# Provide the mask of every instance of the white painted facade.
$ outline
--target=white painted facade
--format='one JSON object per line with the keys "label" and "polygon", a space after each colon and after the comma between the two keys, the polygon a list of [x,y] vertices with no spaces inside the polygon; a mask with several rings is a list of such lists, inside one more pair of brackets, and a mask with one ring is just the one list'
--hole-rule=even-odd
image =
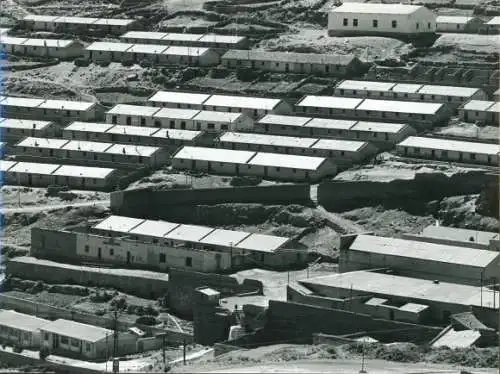
{"label": "white painted facade", "polygon": [[430,10],[423,6],[400,4],[391,4],[357,3],[350,2],[334,8],[328,13],[328,35],[333,36],[360,35],[415,35],[433,33],[436,31],[436,14]]}

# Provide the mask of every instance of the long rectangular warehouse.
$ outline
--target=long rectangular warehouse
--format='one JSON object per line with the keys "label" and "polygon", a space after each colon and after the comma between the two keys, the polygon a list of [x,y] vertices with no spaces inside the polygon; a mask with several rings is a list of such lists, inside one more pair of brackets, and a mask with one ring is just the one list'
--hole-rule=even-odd
{"label": "long rectangular warehouse", "polygon": [[219,147],[228,149],[251,150],[256,151],[306,155],[311,156],[317,156],[335,159],[335,163],[350,164],[360,162],[376,154],[376,148],[371,144],[366,142],[334,139],[324,139],[273,135],[269,135],[250,133],[244,133],[226,132],[218,138],[217,143]]}
{"label": "long rectangular warehouse", "polygon": [[121,167],[137,167],[141,166],[154,168],[168,163],[168,153],[164,149],[157,147],[126,144],[119,144],[99,142],[74,140],[43,138],[28,137],[16,144],[17,151],[19,156],[41,159],[63,160],[69,162],[74,162],[94,164],[118,165]]}
{"label": "long rectangular warehouse", "polygon": [[50,185],[56,185],[67,186],[78,189],[87,189],[106,190],[114,187],[118,174],[117,170],[112,168],[88,167],[69,165],[51,164],[27,162],[17,162],[0,160],[0,171],[6,184],[21,185],[36,187],[46,187]]}
{"label": "long rectangular warehouse", "polygon": [[500,149],[498,144],[471,142],[434,138],[411,136],[396,145],[396,150],[399,155],[418,158],[431,159],[450,162],[476,163],[490,165],[499,165],[499,159]]}
{"label": "long rectangular warehouse", "polygon": [[399,275],[464,284],[480,286],[482,282],[487,282],[500,275],[500,252],[427,242],[368,235],[358,235],[348,249],[341,251],[339,266],[340,272],[368,269],[387,268],[397,271]]}
{"label": "long rectangular warehouse", "polygon": [[112,124],[144,126],[161,128],[215,132],[224,131],[228,130],[233,131],[248,130],[253,128],[253,120],[242,113],[236,113],[216,111],[209,111],[190,109],[163,108],[122,104],[118,104],[106,113],[106,122]]}
{"label": "long rectangular warehouse", "polygon": [[443,103],[456,107],[471,99],[482,100],[486,99],[487,95],[482,89],[469,87],[435,85],[411,84],[392,82],[349,80],[344,80],[335,87],[334,94],[338,96],[381,99],[413,101],[419,101]]}
{"label": "long rectangular warehouse", "polygon": [[305,117],[280,115],[268,114],[255,123],[255,131],[267,134],[274,134],[296,136],[305,136],[325,138],[337,138],[350,139],[360,141],[368,141],[375,144],[381,148],[391,147],[397,143],[412,135],[416,135],[416,131],[411,126],[401,123],[375,122]]}
{"label": "long rectangular warehouse", "polygon": [[449,118],[451,114],[447,106],[441,103],[418,102],[412,101],[382,100],[371,99],[351,98],[339,96],[323,96],[307,95],[298,101],[295,107],[297,114],[317,114],[328,117],[335,116],[354,118],[363,118],[369,120],[375,118],[392,121],[402,121],[424,125],[432,125],[443,121]]}
{"label": "long rectangular warehouse", "polygon": [[136,31],[130,31],[120,36],[120,38],[124,43],[130,43],[169,45],[203,47],[218,49],[230,49],[228,48],[244,49],[248,47],[249,43],[248,39],[244,36],[240,36],[213,34],[168,33],[160,32]]}
{"label": "long rectangular warehouse", "polygon": [[215,148],[193,147],[185,146],[172,157],[172,165],[175,169],[204,171],[208,173],[238,175],[253,175],[268,179],[303,181],[319,180],[324,177],[334,175],[337,171],[336,166],[326,158],[297,155],[258,152]]}
{"label": "long rectangular warehouse", "polygon": [[173,108],[184,108],[201,110],[231,112],[236,112],[243,113],[249,117],[255,119],[260,116],[271,113],[278,114],[291,114],[293,107],[285,101],[280,99],[229,95],[211,95],[171,91],[159,91],[152,96],[148,101],[155,106],[161,106]]}
{"label": "long rectangular warehouse", "polygon": [[83,44],[75,40],[49,39],[25,38],[11,37],[5,34],[0,36],[0,52],[6,54],[23,55],[27,56],[61,58],[75,58],[83,55]]}

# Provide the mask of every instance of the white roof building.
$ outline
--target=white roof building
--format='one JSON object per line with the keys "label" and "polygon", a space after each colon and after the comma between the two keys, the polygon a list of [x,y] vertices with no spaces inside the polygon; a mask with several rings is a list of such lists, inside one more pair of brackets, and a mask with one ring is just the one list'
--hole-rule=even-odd
{"label": "white roof building", "polygon": [[114,125],[106,123],[102,123],[84,122],[75,121],[68,125],[64,130],[71,131],[91,132],[98,133],[105,133],[110,129],[115,126]]}
{"label": "white roof building", "polygon": [[355,98],[350,98],[330,96],[322,96],[308,95],[297,103],[297,106],[308,107],[334,108],[339,109],[347,109],[354,110],[362,103],[363,99]]}
{"label": "white roof building", "polygon": [[496,16],[494,17],[486,23],[486,25],[495,26],[500,26],[500,16]]}
{"label": "white roof building", "polygon": [[482,154],[491,155],[497,155],[500,151],[500,147],[498,144],[484,143],[471,142],[452,140],[445,139],[411,136],[406,139],[397,145],[401,147],[411,147],[431,149],[437,149],[441,150],[461,152]]}
{"label": "white roof building", "polygon": [[235,248],[258,251],[263,252],[273,252],[279,249],[285,245],[289,240],[288,238],[268,235],[262,234],[252,234],[244,239],[235,246]]}
{"label": "white roof building", "polygon": [[67,110],[76,111],[85,111],[91,108],[97,104],[90,102],[79,101],[57,100],[45,100],[38,108],[47,109]]}
{"label": "white roof building", "polygon": [[18,142],[16,146],[23,147],[41,148],[54,149],[60,149],[70,141],[66,139],[43,138],[35,137],[28,137]]}
{"label": "white roof building", "polygon": [[162,40],[175,41],[189,41],[193,42],[194,41],[198,41],[204,34],[181,33],[167,33],[162,39]]}
{"label": "white roof building", "polygon": [[0,103],[1,106],[15,106],[20,107],[35,108],[41,105],[44,101],[43,99],[30,98],[18,97],[14,97],[10,96],[8,97],[4,97],[4,98]]}
{"label": "white roof building", "polygon": [[97,41],[99,42],[94,42],[88,46],[87,45],[86,50],[91,51],[95,51],[120,52],[124,52],[131,48],[134,45],[130,43],[108,42],[103,42]]}
{"label": "white roof building", "polygon": [[319,139],[311,138],[291,137],[287,136],[269,135],[247,133],[225,132],[219,139],[220,142],[239,143],[265,145],[284,147],[311,148]]}
{"label": "white roof building", "polygon": [[316,170],[328,159],[321,157],[316,157],[297,155],[282,154],[263,152],[259,152],[247,163],[252,165],[276,167],[280,167],[292,169],[311,170]]}
{"label": "white roof building", "polygon": [[122,39],[134,39],[153,40],[157,40],[161,39],[168,34],[163,32],[140,31],[129,31],[119,37]]}
{"label": "white roof building", "polygon": [[216,122],[234,123],[244,116],[242,113],[221,112],[217,111],[199,111],[194,118],[195,121]]}
{"label": "white roof building", "polygon": [[192,93],[171,91],[157,91],[153,96],[148,99],[148,101],[152,102],[184,104],[201,105],[211,96],[207,94]]}
{"label": "white roof building", "polygon": [[88,167],[72,165],[62,165],[51,174],[57,176],[76,177],[84,178],[101,179],[105,179],[114,173],[115,169],[108,168],[92,167]]}
{"label": "white roof building", "polygon": [[209,106],[231,107],[251,109],[272,110],[278,106],[283,100],[278,99],[274,99],[255,97],[240,96],[218,95],[211,95],[203,104]]}
{"label": "white roof building", "polygon": [[491,240],[499,240],[500,236],[499,233],[474,230],[450,227],[430,225],[424,228],[421,234],[421,236],[430,238],[434,238],[453,241],[458,241],[466,243],[476,243],[484,245],[489,245]]}
{"label": "white roof building", "polygon": [[238,243],[252,234],[246,232],[229,230],[219,229],[215,229],[209,234],[200,240],[200,243],[211,245],[217,245],[229,247],[233,246]]}
{"label": "white roof building", "polygon": [[181,119],[189,120],[194,119],[195,116],[200,112],[199,110],[189,109],[167,108],[163,108],[154,114],[154,118],[163,118],[178,119],[183,120]]}
{"label": "white roof building", "polygon": [[333,9],[334,12],[350,13],[365,14],[387,14],[408,15],[413,13],[421,9],[421,6],[416,5],[396,4],[363,3],[346,2],[340,6]]}
{"label": "white roof building", "polygon": [[285,115],[267,114],[257,122],[267,124],[282,125],[302,127],[312,119],[309,117],[291,116]]}
{"label": "white roof building", "polygon": [[365,99],[357,108],[357,110],[382,112],[405,113],[429,115],[437,114],[442,108],[443,104],[439,103],[419,102],[389,100],[381,100]]}
{"label": "white roof building", "polygon": [[392,82],[369,81],[351,80],[345,80],[335,87],[339,89],[367,91],[390,91],[394,87],[396,83]]}
{"label": "white roof building", "polygon": [[146,106],[135,105],[121,104],[116,104],[112,109],[107,112],[107,114],[116,115],[140,116],[147,117],[151,117],[160,110],[154,107]]}
{"label": "white roof building", "polygon": [[162,54],[178,56],[186,56],[195,57],[202,56],[207,53],[211,51],[209,48],[200,47],[178,46],[171,46],[166,49],[166,50],[162,52]]}
{"label": "white roof building", "polygon": [[358,121],[356,124],[351,127],[351,130],[356,131],[367,131],[389,133],[399,133],[403,129],[409,125],[398,123],[376,122]]}
{"label": "white roof building", "polygon": [[110,154],[131,155],[135,156],[150,157],[161,149],[159,147],[145,146],[139,145],[123,144],[115,144],[105,150],[105,153]]}
{"label": "white roof building", "polygon": [[26,314],[17,312],[12,310],[0,310],[0,326],[7,327],[28,332],[37,332],[41,328],[52,321]]}
{"label": "white roof building", "polygon": [[89,342],[97,342],[107,338],[112,340],[113,331],[108,329],[64,319],[59,319],[43,326],[42,331],[84,341]]}
{"label": "white roof building", "polygon": [[339,151],[354,152],[359,152],[369,144],[366,142],[358,141],[354,141],[334,139],[320,139],[311,147],[314,149],[319,149]]}
{"label": "white roof building", "polygon": [[93,229],[100,230],[121,233],[126,233],[138,226],[146,220],[129,217],[115,215],[111,215],[93,227],[95,228]]}
{"label": "white roof building", "polygon": [[29,162],[19,162],[12,166],[9,170],[9,172],[22,173],[34,174],[45,175],[53,175],[51,174],[61,166],[58,164],[33,163]]}
{"label": "white roof building", "polygon": [[167,239],[182,241],[198,242],[215,229],[209,227],[196,225],[190,225],[184,224],[179,226],[165,235],[163,236]]}
{"label": "white roof building", "polygon": [[465,110],[472,111],[487,111],[494,106],[495,106],[496,102],[494,101],[474,100],[471,100],[465,104],[461,107]]}
{"label": "white roof building", "polygon": [[7,119],[0,119],[0,128],[18,129],[33,130],[33,129],[40,130],[44,129],[50,126],[52,123],[49,121],[25,120],[21,119],[5,118]]}
{"label": "white roof building", "polygon": [[176,228],[180,226],[180,224],[163,221],[144,220],[144,221],[130,230],[126,231],[127,233],[132,234],[146,236],[161,238]]}
{"label": "white roof building", "polygon": [[71,140],[61,147],[61,149],[74,151],[91,152],[103,153],[114,145],[112,143],[96,142],[90,141]]}
{"label": "white roof building", "polygon": [[341,130],[348,130],[352,128],[358,122],[354,121],[348,120],[328,119],[318,118],[314,118],[305,124],[305,127],[318,128],[332,129]]}
{"label": "white roof building", "polygon": [[247,151],[229,150],[217,148],[196,147],[184,146],[181,150],[176,153],[174,157],[180,159],[201,160],[213,162],[224,162],[246,164],[255,154],[255,152]]}
{"label": "white roof building", "polygon": [[466,16],[450,16],[438,15],[435,22],[440,23],[461,24],[466,24],[470,22],[475,19],[476,19],[476,17]]}
{"label": "white roof building", "polygon": [[131,53],[148,54],[160,54],[165,53],[166,49],[167,51],[168,46],[163,45],[149,44],[134,44],[131,48],[126,51]]}
{"label": "white roof building", "polygon": [[7,171],[15,165],[18,163],[14,161],[2,160],[0,160],[0,170],[1,172],[5,172]]}

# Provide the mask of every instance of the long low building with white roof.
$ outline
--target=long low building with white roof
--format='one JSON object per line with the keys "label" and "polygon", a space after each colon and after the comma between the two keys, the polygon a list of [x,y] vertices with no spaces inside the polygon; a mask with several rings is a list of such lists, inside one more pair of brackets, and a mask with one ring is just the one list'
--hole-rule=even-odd
{"label": "long low building with white roof", "polygon": [[201,66],[214,66],[219,64],[220,57],[213,49],[201,47],[172,46],[145,44],[137,44],[99,41],[91,44],[84,51],[85,58],[96,63],[121,62],[139,63],[146,60],[152,63],[162,65],[178,65]]}
{"label": "long low building with white roof", "polygon": [[359,141],[334,139],[324,139],[301,137],[247,133],[226,132],[217,139],[217,145],[222,148],[237,150],[246,150],[301,155],[325,157],[334,160],[333,162],[338,165],[349,165],[353,163],[359,163],[376,154],[378,149],[368,142]]}
{"label": "long low building with white roof", "polygon": [[56,185],[67,186],[77,189],[108,190],[115,187],[118,176],[118,171],[112,168],[90,167],[32,162],[21,162],[0,160],[0,171],[6,184],[19,185],[35,187],[46,187],[50,185]]}
{"label": "long low building with white roof", "polygon": [[29,120],[6,118],[0,118],[0,127],[2,134],[2,140],[9,142],[16,142],[27,136],[42,137],[46,137],[54,135],[55,127],[53,123],[49,121]]}
{"label": "long low building with white roof", "polygon": [[412,240],[368,235],[357,235],[348,248],[341,250],[339,265],[339,272],[345,272],[357,270],[387,268],[395,271],[400,275],[418,278],[479,286],[491,283],[494,277],[498,277],[500,273],[500,252],[482,249],[468,248],[463,246],[449,245]]}
{"label": "long low building with white roof", "polygon": [[0,52],[4,54],[9,54],[42,57],[63,58],[61,59],[79,57],[83,55],[84,47],[80,42],[73,40],[51,39],[23,38],[16,37],[12,37],[5,34],[0,35]]}
{"label": "long low building with white roof", "polygon": [[471,100],[459,108],[459,113],[462,120],[466,122],[479,122],[480,124],[498,126],[500,122],[499,114],[500,112],[500,102],[496,101],[478,100]]}
{"label": "long low building with white roof", "polygon": [[445,121],[451,116],[451,112],[445,104],[439,103],[375,99],[350,98],[341,96],[323,96],[307,95],[298,101],[295,106],[295,110],[298,115],[315,114],[321,116],[332,117],[360,118],[369,120],[378,119],[385,121],[402,121],[417,124],[423,126],[430,126]]}
{"label": "long low building with white roof", "polygon": [[136,26],[137,22],[133,19],[104,18],[86,17],[62,16],[42,15],[30,14],[21,19],[21,26],[25,28],[38,31],[86,33],[92,30],[95,30],[112,34],[120,34]]}
{"label": "long low building with white roof", "polygon": [[344,80],[335,87],[334,94],[338,96],[364,98],[370,98],[382,100],[393,100],[416,101],[440,103],[445,103],[454,108],[472,99],[483,100],[487,98],[487,94],[483,90],[479,88],[452,86],[421,84],[413,84],[393,82],[353,80]]}
{"label": "long low building with white roof", "polygon": [[280,114],[291,114],[293,107],[285,101],[280,99],[229,95],[209,95],[197,93],[192,93],[172,91],[159,91],[147,100],[154,106],[174,108],[182,108],[204,110],[243,113],[249,117],[255,119],[263,115],[271,113]]}
{"label": "long low building with white roof", "polygon": [[499,165],[499,160],[500,148],[498,144],[472,142],[434,138],[412,136],[399,143],[396,147],[396,151],[399,155],[409,157],[416,158],[431,159],[450,162],[456,162],[473,164],[473,163],[489,165]]}
{"label": "long low building with white roof", "polygon": [[89,121],[95,119],[97,112],[97,104],[93,102],[32,98],[8,96],[0,96],[0,106],[2,115],[9,118],[29,119],[55,121],[59,121],[64,122],[77,120],[84,121]]}
{"label": "long low building with white roof", "polygon": [[183,46],[204,47],[219,50],[230,49],[228,48],[244,49],[248,48],[249,42],[247,38],[243,36],[229,35],[223,35],[210,33],[206,34],[178,33],[152,32],[145,31],[130,31],[120,36],[120,39],[126,43],[151,44],[174,46]]}
{"label": "long low building with white roof", "polygon": [[416,130],[406,124],[400,123],[378,122],[371,122],[352,120],[318,118],[269,114],[263,117],[256,122],[254,126],[256,132],[270,134],[289,135],[289,136],[350,139],[360,141],[368,141],[383,149],[391,148],[396,144],[409,136],[416,135]]}
{"label": "long low building with white roof", "polygon": [[63,129],[63,138],[73,140],[107,142],[155,146],[167,148],[175,148],[181,145],[194,145],[203,132],[197,131],[173,129],[163,129],[147,127],[133,126],[115,125],[104,123],[80,122],[74,122]]}
{"label": "long low building with white roof", "polygon": [[224,131],[228,130],[232,131],[249,130],[253,128],[253,119],[242,113],[234,113],[219,111],[209,111],[194,109],[180,109],[168,107],[163,108],[147,106],[143,106],[122,104],[118,104],[105,114],[106,122],[110,124],[118,124],[126,126],[141,126],[185,130],[216,132]]}
{"label": "long low building with white roof", "polygon": [[175,169],[184,170],[193,170],[216,174],[243,175],[251,175],[269,179],[299,181],[316,181],[328,176],[334,176],[337,171],[336,165],[326,158],[309,156],[273,153],[214,148],[196,147],[185,146],[172,156],[172,165]]}
{"label": "long low building with white roof", "polygon": [[97,164],[105,166],[111,165],[123,168],[131,168],[141,167],[156,168],[166,164],[168,161],[168,152],[164,149],[159,147],[140,145],[111,143],[90,141],[72,140],[56,138],[45,138],[27,137],[15,145],[16,150],[18,157],[28,158],[37,160],[44,159],[70,163],[89,164],[93,165]]}

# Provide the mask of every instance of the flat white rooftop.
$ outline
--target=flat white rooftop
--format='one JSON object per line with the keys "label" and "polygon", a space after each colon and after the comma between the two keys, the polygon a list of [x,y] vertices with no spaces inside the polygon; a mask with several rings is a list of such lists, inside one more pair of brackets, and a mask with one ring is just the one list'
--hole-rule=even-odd
{"label": "flat white rooftop", "polygon": [[112,338],[113,331],[108,329],[64,319],[59,319],[43,326],[41,331],[46,331],[55,334],[89,342],[96,342],[108,338]]}
{"label": "flat white rooftop", "polygon": [[431,280],[427,280],[377,273],[366,271],[355,271],[332,275],[324,276],[301,281],[299,282],[307,286],[309,284],[341,289],[345,292],[349,292],[352,289],[356,293],[371,294],[376,296],[389,295],[409,300],[414,300],[424,304],[429,301],[441,303],[493,308],[494,304],[498,309],[500,296],[487,289],[483,288],[452,283],[440,282],[437,284]]}
{"label": "flat white rooftop", "polygon": [[241,113],[223,112],[217,111],[200,111],[194,118],[195,121],[218,122],[228,123],[232,123],[236,121],[244,115]]}
{"label": "flat white rooftop", "polygon": [[89,167],[70,165],[61,165],[58,169],[53,172],[52,175],[74,177],[88,178],[97,179],[104,179],[110,176],[115,170],[111,168]]}
{"label": "flat white rooftop", "polygon": [[256,152],[235,150],[229,150],[217,148],[195,147],[185,146],[172,157],[178,159],[183,159],[198,160],[216,162],[246,164],[255,154]]}
{"label": "flat white rooftop", "polygon": [[119,125],[115,125],[105,132],[107,133],[114,134],[128,135],[133,136],[152,137],[158,130],[157,128],[147,127],[133,126]]}
{"label": "flat white rooftop", "polygon": [[108,143],[89,141],[71,140],[60,149],[67,150],[76,151],[89,152],[104,153],[105,151],[113,146],[113,143]]}
{"label": "flat white rooftop", "polygon": [[167,33],[161,32],[138,31],[137,31],[129,31],[119,37],[122,39],[142,39],[146,40],[148,39],[153,40],[157,40],[162,39],[165,35],[166,37]]}
{"label": "flat white rooftop", "polygon": [[423,7],[415,5],[393,4],[386,4],[364,3],[360,3],[346,2],[340,6],[332,9],[331,12],[336,13],[346,13],[369,14],[393,14],[408,15],[413,13],[422,8]]}
{"label": "flat white rooftop", "polygon": [[100,25],[121,26],[126,26],[130,24],[135,22],[135,20],[133,19],[128,19],[108,18],[100,18],[93,24],[96,25]]}
{"label": "flat white rooftop", "polygon": [[236,245],[235,248],[257,251],[266,252],[273,252],[277,250],[287,243],[289,240],[288,238],[254,233],[243,240]]}
{"label": "flat white rooftop", "polygon": [[285,147],[306,148],[310,148],[319,139],[311,138],[307,138],[284,136],[270,135],[247,133],[226,132],[218,139],[222,142],[252,144]]}
{"label": "flat white rooftop", "polygon": [[443,107],[443,104],[439,103],[420,102],[385,100],[381,100],[365,99],[357,108],[357,110],[383,112],[406,113],[430,115],[435,114]]}
{"label": "flat white rooftop", "polygon": [[176,228],[165,235],[164,236],[165,238],[174,240],[195,242],[199,242],[201,239],[214,230],[214,228],[202,226],[194,225],[190,225],[182,224]]}
{"label": "flat white rooftop", "polygon": [[22,147],[42,148],[53,149],[61,149],[65,144],[69,142],[69,140],[65,139],[48,138],[32,137],[28,137],[17,143],[17,146]]}
{"label": "flat white rooftop", "polygon": [[367,142],[359,141],[355,141],[336,139],[319,139],[312,147],[313,149],[317,149],[337,151],[355,152],[359,152],[369,144]]}
{"label": "flat white rooftop", "polygon": [[398,133],[405,128],[409,126],[408,125],[400,123],[373,122],[363,121],[359,121],[350,129],[353,131],[367,131],[371,132],[390,133]]}
{"label": "flat white rooftop", "polygon": [[107,114],[115,115],[123,115],[136,116],[151,117],[161,109],[155,107],[135,105],[121,104],[116,104],[112,109],[107,112]]}
{"label": "flat white rooftop", "polygon": [[38,108],[47,109],[67,110],[78,111],[86,111],[92,108],[96,104],[92,102],[77,101],[61,100],[45,100]]}
{"label": "flat white rooftop", "polygon": [[60,16],[62,17],[58,17],[55,21],[58,23],[63,23],[82,24],[91,24],[95,23],[98,19],[99,18],[86,17],[66,16]]}
{"label": "flat white rooftop", "polygon": [[194,119],[195,116],[200,112],[199,110],[189,109],[167,108],[162,108],[154,114],[153,118],[157,118],[180,119],[184,119],[189,120]]}
{"label": "flat white rooftop", "polygon": [[134,45],[130,43],[108,42],[94,42],[87,47],[86,46],[86,50],[95,51],[123,52],[127,50],[133,46]]}
{"label": "flat white rooftop", "polygon": [[299,102],[296,106],[319,107],[324,108],[347,109],[355,110],[357,106],[362,103],[363,99],[356,98],[352,98],[329,96],[322,96],[308,95]]}
{"label": "flat white rooftop", "polygon": [[301,127],[303,126],[312,119],[309,117],[291,116],[285,115],[267,114],[257,122],[259,123],[268,124],[282,125],[289,126],[294,126]]}
{"label": "flat white rooftop", "polygon": [[204,103],[211,95],[205,94],[193,93],[170,91],[158,91],[151,97],[150,97],[148,101],[159,102],[171,103],[188,104],[195,104],[200,105]]}
{"label": "flat white rooftop", "polygon": [[26,162],[19,162],[8,170],[10,172],[23,173],[27,173],[43,175],[50,175],[61,165],[55,164],[36,163]]}
{"label": "flat white rooftop", "polygon": [[476,17],[462,16],[437,16],[436,21],[436,23],[443,23],[462,24],[466,24],[470,22],[475,19],[476,19]]}
{"label": "flat white rooftop", "polygon": [[393,86],[391,90],[392,92],[403,93],[414,93],[418,92],[419,89],[423,87],[423,85],[421,84],[414,84],[402,83],[398,83]]}
{"label": "flat white rooftop", "polygon": [[460,86],[454,86],[432,85],[425,85],[417,92],[420,94],[430,94],[446,96],[465,97],[470,97],[481,90],[477,88],[464,87]]}
{"label": "flat white rooftop", "polygon": [[398,146],[407,147],[412,147],[421,148],[442,150],[469,153],[473,153],[491,155],[497,155],[500,151],[500,147],[498,144],[484,143],[471,142],[423,137],[411,136],[398,144]]}
{"label": "flat white rooftop", "polygon": [[2,44],[15,45],[21,45],[29,39],[26,38],[12,37],[5,34],[1,34],[0,36],[0,40]]}
{"label": "flat white rooftop", "polygon": [[484,268],[500,258],[500,252],[449,245],[438,244],[426,242],[368,235],[358,235],[354,241],[350,246],[349,250],[358,251],[374,254],[411,258],[423,261],[435,262],[465,266]]}
{"label": "flat white rooftop", "polygon": [[226,107],[239,108],[253,109],[266,110],[272,110],[281,103],[281,99],[274,99],[255,97],[240,96],[218,95],[212,95],[203,105]]}
{"label": "flat white rooftop", "polygon": [[150,44],[134,44],[131,48],[127,50],[127,53],[131,53],[150,54],[160,54],[164,52],[165,52],[168,47],[164,45]]}
{"label": "flat white rooftop", "polygon": [[146,220],[140,219],[123,216],[111,215],[96,225],[95,224],[94,229],[122,233],[126,233],[128,232]]}
{"label": "flat white rooftop", "polygon": [[48,121],[28,120],[7,118],[0,121],[0,128],[20,129],[35,130],[41,130],[49,127],[52,123]]}
{"label": "flat white rooftop", "polygon": [[358,122],[350,120],[327,119],[319,118],[314,118],[305,124],[305,127],[316,128],[332,129],[339,130],[349,130]]}
{"label": "flat white rooftop", "polygon": [[177,129],[158,129],[153,135],[154,138],[167,138],[186,141],[192,141],[203,133],[201,131],[197,131]]}
{"label": "flat white rooftop", "polygon": [[18,330],[26,331],[31,332],[36,332],[42,327],[51,322],[52,321],[26,314],[17,312],[12,310],[0,310],[0,326],[9,327]]}
{"label": "flat white rooftop", "polygon": [[31,38],[26,40],[26,41],[21,44],[24,46],[49,47],[52,48],[66,48],[72,45],[74,42],[73,40],[51,39],[39,39]]}
{"label": "flat white rooftop", "polygon": [[484,245],[489,245],[491,240],[496,240],[500,239],[499,233],[458,228],[430,225],[425,228],[420,235],[426,237],[442,239],[462,242],[483,244]]}
{"label": "flat white rooftop", "polygon": [[40,22],[52,22],[56,20],[60,16],[41,15],[29,14],[22,19],[25,20]]}
{"label": "flat white rooftop", "polygon": [[1,172],[5,172],[7,171],[14,166],[17,162],[13,161],[4,160],[0,160],[0,170]]}
{"label": "flat white rooftop", "polygon": [[163,40],[178,41],[197,41],[205,34],[201,34],[181,33],[169,33],[162,38]]}
{"label": "flat white rooftop", "polygon": [[34,108],[39,106],[45,101],[42,99],[30,98],[16,97],[8,96],[10,97],[5,97],[0,103],[3,106],[14,106],[25,107]]}
{"label": "flat white rooftop", "polygon": [[225,35],[211,34],[204,34],[199,40],[200,42],[211,43],[219,43],[232,44],[236,44],[247,38],[240,36]]}
{"label": "flat white rooftop", "polygon": [[64,128],[64,130],[69,131],[91,132],[98,133],[104,133],[108,130],[114,126],[112,124],[104,123],[82,122],[77,121],[73,122]]}
{"label": "flat white rooftop", "polygon": [[247,232],[236,231],[219,229],[216,229],[199,241],[201,243],[211,245],[219,245],[229,247],[233,247],[251,234]]}
{"label": "flat white rooftop", "polygon": [[166,49],[166,50],[162,52],[162,54],[180,56],[201,56],[210,51],[210,49],[201,47],[176,46],[171,46]]}
{"label": "flat white rooftop", "polygon": [[489,25],[500,25],[500,16],[496,16],[494,17],[485,24]]}
{"label": "flat white rooftop", "polygon": [[137,145],[125,144],[115,144],[106,150],[105,153],[110,154],[116,154],[137,156],[146,157],[150,157],[161,149],[157,147]]}
{"label": "flat white rooftop", "polygon": [[127,233],[131,234],[149,236],[154,237],[158,237],[158,238],[162,237],[176,228],[180,226],[180,224],[163,221],[145,220],[145,221],[132,229]]}
{"label": "flat white rooftop", "polygon": [[468,101],[463,107],[464,110],[481,111],[487,111],[491,106],[495,104],[495,101],[473,100]]}
{"label": "flat white rooftop", "polygon": [[391,90],[391,88],[395,86],[394,82],[365,81],[357,80],[345,80],[336,86],[336,89],[357,90],[364,91],[362,90],[371,91],[387,91]]}
{"label": "flat white rooftop", "polygon": [[263,152],[259,152],[247,163],[251,165],[278,167],[303,170],[317,170],[326,160],[326,158],[320,157],[305,156]]}

